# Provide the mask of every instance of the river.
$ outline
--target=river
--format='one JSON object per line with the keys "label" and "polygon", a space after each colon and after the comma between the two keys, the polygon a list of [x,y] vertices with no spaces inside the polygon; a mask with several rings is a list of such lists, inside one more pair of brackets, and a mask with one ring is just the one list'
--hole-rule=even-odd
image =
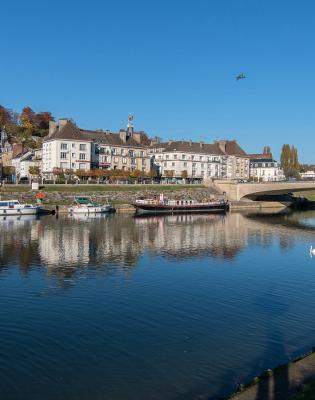
{"label": "river", "polygon": [[297,213],[269,214],[190,215],[137,218],[126,215],[112,215],[94,218],[47,217],[18,219],[13,217],[0,220],[0,397],[5,400],[142,400],[217,399],[232,392],[240,382],[246,382],[264,370],[288,361],[315,345],[315,257],[310,257],[309,248],[315,245],[315,211]]}

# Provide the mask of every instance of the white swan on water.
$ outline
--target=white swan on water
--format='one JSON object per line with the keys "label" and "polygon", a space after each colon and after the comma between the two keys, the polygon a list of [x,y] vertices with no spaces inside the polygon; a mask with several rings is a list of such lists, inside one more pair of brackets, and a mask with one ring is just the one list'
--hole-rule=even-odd
{"label": "white swan on water", "polygon": [[312,256],[310,257],[315,256],[315,248],[312,247],[312,244],[310,248],[310,254]]}

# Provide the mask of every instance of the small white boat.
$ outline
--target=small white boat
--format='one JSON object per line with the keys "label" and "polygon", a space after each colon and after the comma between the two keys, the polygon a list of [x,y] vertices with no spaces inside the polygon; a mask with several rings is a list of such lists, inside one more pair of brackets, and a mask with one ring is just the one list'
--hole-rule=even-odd
{"label": "small white boat", "polygon": [[72,214],[88,214],[105,213],[110,211],[111,210],[111,206],[110,204],[102,205],[97,204],[87,197],[75,197],[75,205],[69,208],[68,212]]}
{"label": "small white boat", "polygon": [[39,210],[39,208],[40,207],[29,204],[22,204],[17,200],[1,200],[0,203],[0,216],[14,216],[19,215],[17,216],[24,215],[34,215],[38,214]]}

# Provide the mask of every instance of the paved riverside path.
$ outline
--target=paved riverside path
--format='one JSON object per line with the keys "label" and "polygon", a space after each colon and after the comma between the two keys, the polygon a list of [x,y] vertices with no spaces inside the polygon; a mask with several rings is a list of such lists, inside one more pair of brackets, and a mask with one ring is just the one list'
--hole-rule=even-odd
{"label": "paved riverside path", "polygon": [[260,379],[259,382],[255,383],[242,392],[236,394],[231,397],[232,400],[285,400],[289,399],[289,396],[296,393],[301,390],[304,384],[313,379],[315,379],[315,352],[301,359],[275,369],[272,375]]}

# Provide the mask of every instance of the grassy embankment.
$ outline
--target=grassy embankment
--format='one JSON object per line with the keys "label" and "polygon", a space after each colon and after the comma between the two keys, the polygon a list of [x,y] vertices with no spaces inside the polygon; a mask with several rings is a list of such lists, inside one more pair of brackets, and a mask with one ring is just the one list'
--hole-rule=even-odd
{"label": "grassy embankment", "polygon": [[304,192],[298,192],[293,195],[298,196],[304,197],[311,201],[315,201],[315,191],[306,191]]}
{"label": "grassy embankment", "polygon": [[[77,193],[98,192],[114,192],[112,191],[122,192],[152,191],[160,192],[169,191],[174,191],[178,190],[200,188],[206,188],[202,185],[153,185],[149,184],[143,185],[134,185],[136,184],[128,185],[101,185],[103,184],[97,185],[93,184],[89,185],[57,185],[53,185],[41,186],[40,189],[44,192]],[[8,185],[0,188],[0,192],[7,193],[16,193],[31,192],[31,186],[22,185]]]}

